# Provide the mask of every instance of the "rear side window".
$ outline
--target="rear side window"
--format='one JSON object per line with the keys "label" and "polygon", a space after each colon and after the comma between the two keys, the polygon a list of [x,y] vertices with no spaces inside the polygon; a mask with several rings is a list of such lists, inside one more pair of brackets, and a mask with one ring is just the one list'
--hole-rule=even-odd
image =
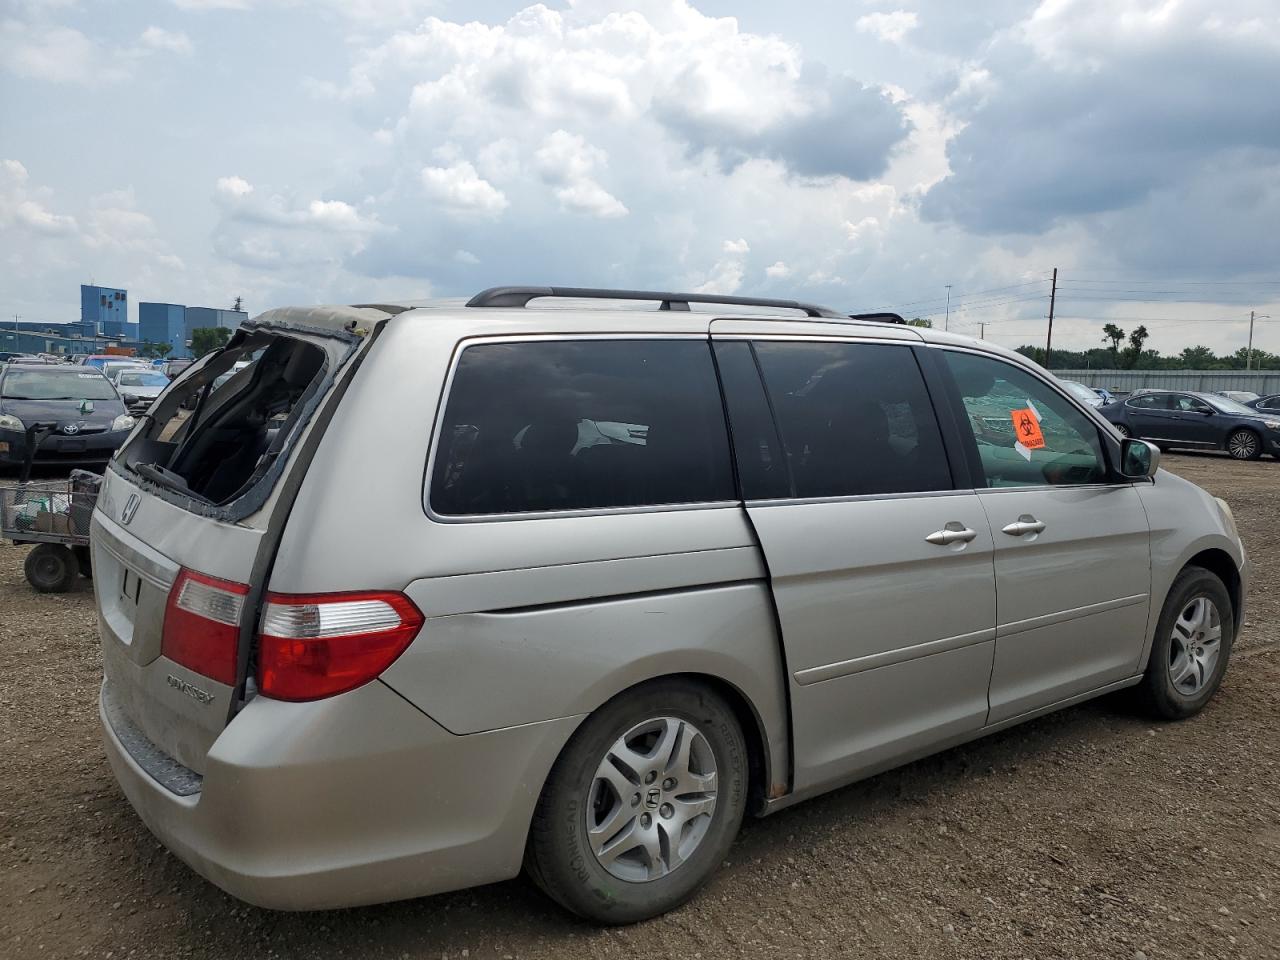
{"label": "rear side window", "polygon": [[754,346],[786,450],[795,494],[800,498],[920,492],[952,489],[952,479],[930,397],[911,348],[891,345],[823,342],[760,342]]}
{"label": "rear side window", "polygon": [[583,340],[482,344],[467,347],[459,358],[438,436],[429,498],[433,510],[444,515],[479,515],[725,501],[735,497],[725,420],[708,343],[700,340]]}

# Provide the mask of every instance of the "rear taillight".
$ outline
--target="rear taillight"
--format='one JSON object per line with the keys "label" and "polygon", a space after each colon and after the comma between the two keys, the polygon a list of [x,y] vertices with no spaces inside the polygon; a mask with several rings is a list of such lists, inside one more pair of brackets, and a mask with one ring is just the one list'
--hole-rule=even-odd
{"label": "rear taillight", "polygon": [[259,639],[257,680],[260,692],[272,698],[295,701],[318,699],[348,691],[377,677],[400,656],[421,628],[425,619],[413,603],[402,594],[387,592],[360,592],[311,595],[268,593],[263,610]]}
{"label": "rear taillight", "polygon": [[202,675],[227,685],[235,685],[237,678],[237,658],[241,616],[249,586],[182,569],[168,595],[162,631],[162,655]]}

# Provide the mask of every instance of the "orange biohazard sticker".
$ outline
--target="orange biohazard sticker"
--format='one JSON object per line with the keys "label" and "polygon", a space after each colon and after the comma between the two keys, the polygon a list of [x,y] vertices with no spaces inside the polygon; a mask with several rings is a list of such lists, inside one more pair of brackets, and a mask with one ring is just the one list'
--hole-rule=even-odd
{"label": "orange biohazard sticker", "polygon": [[1038,418],[1033,410],[1028,408],[1011,411],[1011,417],[1017,442],[1029,450],[1039,449],[1045,447],[1045,441],[1040,427]]}

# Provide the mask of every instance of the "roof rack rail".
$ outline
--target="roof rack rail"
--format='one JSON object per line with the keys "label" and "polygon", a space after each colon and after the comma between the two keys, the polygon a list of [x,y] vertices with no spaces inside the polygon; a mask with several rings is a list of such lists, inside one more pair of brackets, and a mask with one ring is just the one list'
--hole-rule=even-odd
{"label": "roof rack rail", "polygon": [[850,319],[869,322],[875,322],[899,324],[907,325],[907,321],[899,314],[890,312],[871,313],[854,314],[848,315]]}
{"label": "roof rack rail", "polygon": [[506,307],[523,308],[533,299],[550,298],[658,301],[660,310],[689,311],[691,303],[737,305],[799,310],[811,318],[845,319],[846,315],[821,306],[789,300],[721,295],[612,289],[561,287],[510,286],[489,288],[477,294],[466,303],[467,307]]}

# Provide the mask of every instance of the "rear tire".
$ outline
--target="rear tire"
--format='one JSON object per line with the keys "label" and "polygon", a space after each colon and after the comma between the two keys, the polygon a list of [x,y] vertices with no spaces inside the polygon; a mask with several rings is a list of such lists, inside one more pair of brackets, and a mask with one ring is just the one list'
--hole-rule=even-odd
{"label": "rear tire", "polygon": [[1198,713],[1217,691],[1226,672],[1235,631],[1234,612],[1228,590],[1216,575],[1201,567],[1187,567],[1175,579],[1160,615],[1147,668],[1139,689],[1149,711],[1163,720],[1181,720]]}
{"label": "rear tire", "polygon": [[645,684],[610,701],[588,718],[572,737],[551,770],[535,811],[526,852],[526,872],[550,897],[575,914],[601,924],[628,924],[660,915],[690,899],[721,864],[738,831],[745,810],[748,782],[748,758],[745,740],[732,708],[709,687],[688,679],[670,679]]}
{"label": "rear tire", "polygon": [[33,588],[42,593],[65,592],[72,588],[80,572],[78,561],[70,548],[58,544],[40,543],[28,554],[24,563],[24,574]]}
{"label": "rear tire", "polygon": [[1262,442],[1258,434],[1251,430],[1242,428],[1233,432],[1228,438],[1226,447],[1227,451],[1232,458],[1240,460],[1257,460],[1262,454]]}

